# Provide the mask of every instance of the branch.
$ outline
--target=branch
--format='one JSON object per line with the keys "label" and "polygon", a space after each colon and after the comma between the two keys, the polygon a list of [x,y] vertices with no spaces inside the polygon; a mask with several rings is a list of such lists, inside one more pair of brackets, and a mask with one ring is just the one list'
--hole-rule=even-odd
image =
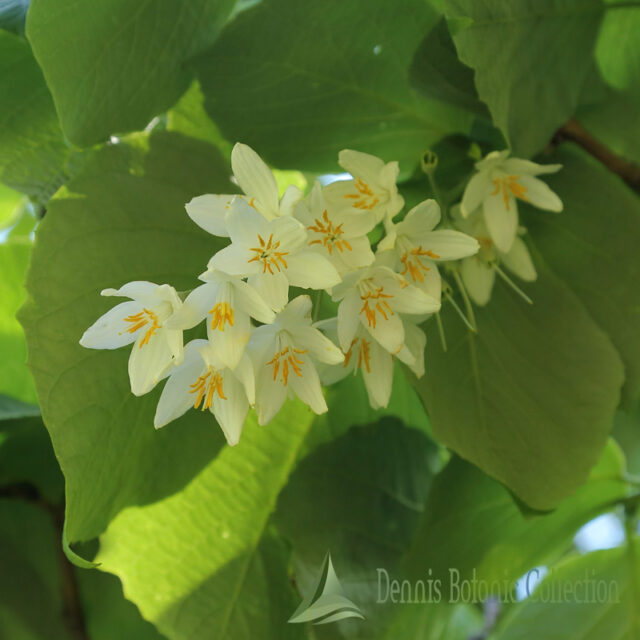
{"label": "branch", "polygon": [[571,119],[558,130],[554,139],[556,142],[571,141],[577,144],[600,162],[608,169],[619,176],[633,189],[640,192],[640,166],[637,165],[614,153],[592,135],[575,119]]}
{"label": "branch", "polygon": [[[75,640],[89,640],[74,567],[66,557],[61,544],[58,544],[57,549],[61,573],[63,604],[62,615],[71,638]],[[27,483],[17,483],[0,488],[0,498],[12,498],[29,502],[45,510],[50,516],[59,535],[61,541],[64,522],[64,506],[51,504],[43,497],[35,486]]]}

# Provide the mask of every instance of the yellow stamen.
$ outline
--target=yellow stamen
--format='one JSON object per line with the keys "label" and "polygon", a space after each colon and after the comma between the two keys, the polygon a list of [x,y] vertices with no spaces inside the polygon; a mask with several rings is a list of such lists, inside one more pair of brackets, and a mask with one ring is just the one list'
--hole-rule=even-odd
{"label": "yellow stamen", "polygon": [[215,371],[209,366],[206,372],[197,379],[190,387],[189,393],[197,394],[194,404],[196,410],[203,402],[201,410],[203,411],[210,408],[216,392],[222,400],[226,400],[223,389],[223,380],[221,374]]}
{"label": "yellow stamen", "polygon": [[363,210],[371,210],[379,203],[379,199],[374,194],[369,185],[359,178],[354,180],[354,186],[356,190],[356,193],[349,193],[342,196],[346,199],[351,199],[355,201],[350,204],[354,207]]}
{"label": "yellow stamen", "polygon": [[125,317],[124,320],[132,325],[126,329],[127,332],[134,333],[143,327],[150,323],[151,325],[147,330],[139,345],[140,348],[146,344],[148,344],[151,338],[160,327],[160,325],[157,315],[153,312],[145,308],[145,309],[137,314]]}
{"label": "yellow stamen", "polygon": [[307,350],[286,347],[282,350],[277,352],[271,360],[265,364],[268,366],[273,365],[273,380],[276,381],[280,370],[280,364],[282,360],[282,375],[281,379],[283,386],[287,386],[290,370],[291,369],[297,377],[302,377],[303,373],[301,367],[305,361],[297,356],[307,353]]}
{"label": "yellow stamen", "polygon": [[347,367],[351,359],[353,353],[353,349],[357,347],[358,353],[358,358],[355,370],[362,369],[363,363],[368,374],[371,372],[370,357],[370,348],[371,342],[363,338],[357,338],[352,341],[349,349],[345,355],[344,367]]}
{"label": "yellow stamen", "polygon": [[340,238],[344,234],[343,223],[334,226],[332,221],[329,219],[327,210],[324,210],[322,220],[315,218],[315,224],[308,227],[309,230],[325,236],[322,238],[313,240],[309,242],[309,246],[316,244],[320,244],[325,246],[331,256],[335,246],[341,253],[345,250],[351,251],[353,249],[348,241]]}
{"label": "yellow stamen", "polygon": [[[360,296],[364,304],[358,313],[365,313],[367,321],[369,327],[376,328],[377,320],[376,312],[380,313],[385,320],[388,320],[388,315],[395,315],[387,300],[393,297],[392,295],[383,293],[383,286],[373,288],[375,289]],[[369,304],[374,304],[373,309]]]}
{"label": "yellow stamen", "polygon": [[221,303],[217,303],[208,313],[212,315],[211,326],[212,330],[216,330],[225,331],[225,324],[228,322],[230,326],[234,326],[234,310],[226,301]]}
{"label": "yellow stamen", "polygon": [[400,275],[404,275],[408,272],[414,282],[424,282],[423,270],[425,273],[431,269],[422,262],[423,257],[438,259],[439,255],[430,250],[425,250],[420,246],[409,251],[405,251],[401,258],[401,261],[404,266],[404,268]]}
{"label": "yellow stamen", "polygon": [[259,246],[249,249],[257,254],[247,262],[263,262],[263,273],[269,272],[274,275],[273,266],[280,272],[282,267],[287,269],[288,265],[284,257],[290,252],[277,251],[281,242],[273,240],[273,234],[270,234],[267,243],[260,234],[257,234]]}
{"label": "yellow stamen", "polygon": [[492,181],[495,187],[495,188],[491,195],[496,195],[501,191],[506,210],[510,210],[509,197],[510,192],[515,198],[518,198],[524,201],[528,201],[526,194],[527,188],[516,181],[521,177],[518,175],[510,175],[505,178],[497,178]]}

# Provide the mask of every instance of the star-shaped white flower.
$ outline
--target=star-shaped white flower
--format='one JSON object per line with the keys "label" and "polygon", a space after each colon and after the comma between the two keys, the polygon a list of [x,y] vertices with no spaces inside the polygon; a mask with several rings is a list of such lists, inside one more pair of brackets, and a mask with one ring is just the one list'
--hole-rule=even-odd
{"label": "star-shaped white flower", "polygon": [[[344,281],[335,287],[332,292],[333,299],[340,302],[338,309],[338,335],[341,348],[346,352],[354,339],[360,325],[385,349],[395,355],[400,355],[405,345],[405,330],[402,314],[420,316],[437,312],[440,308],[440,301],[419,288],[411,284],[402,276],[396,273],[386,266],[380,266],[377,262],[372,265],[361,269],[345,276]],[[412,361],[410,355],[406,353],[408,362]]]}
{"label": "star-shaped white flower", "polygon": [[250,404],[254,403],[255,389],[254,373],[249,357],[245,354],[233,370],[227,367],[219,360],[215,347],[206,340],[193,340],[187,344],[184,350],[184,362],[170,370],[168,380],[160,397],[153,424],[158,429],[181,416],[190,408],[208,410],[215,416],[230,446],[238,443]]}
{"label": "star-shaped white flower", "polygon": [[504,252],[508,252],[517,234],[518,220],[517,199],[527,202],[539,208],[554,212],[562,212],[563,205],[558,196],[543,182],[534,176],[557,172],[563,166],[559,164],[542,165],[526,160],[508,157],[510,152],[506,150],[501,152],[493,151],[476,164],[477,173],[470,180],[465,190],[461,204],[462,215],[466,217],[482,206],[486,224],[490,235],[497,248]]}
{"label": "star-shaped white flower", "polygon": [[379,243],[378,252],[391,251],[394,258],[390,266],[414,285],[422,289],[438,300],[441,296],[441,281],[437,263],[461,259],[477,253],[479,245],[475,238],[453,229],[445,229],[435,230],[441,219],[440,207],[435,200],[427,200],[412,208],[401,223],[389,225],[386,237]]}
{"label": "star-shaped white flower", "polygon": [[[477,254],[463,259],[460,266],[460,274],[471,299],[478,305],[483,306],[489,302],[494,284],[496,274],[500,264],[504,265],[508,270],[523,281],[530,282],[536,280],[537,276],[536,270],[526,245],[520,235],[516,236],[509,251],[505,252],[500,251],[492,240],[481,212],[477,211],[466,219],[462,218],[455,207],[452,210],[457,226],[465,232],[475,237],[481,247]],[[525,234],[524,229],[520,228],[518,234]]]}
{"label": "star-shaped white flower", "polygon": [[338,208],[352,208],[373,218],[374,225],[386,218],[392,218],[404,207],[404,200],[398,193],[396,182],[400,170],[397,162],[384,163],[381,159],[369,154],[347,149],[339,152],[339,164],[353,176],[352,180],[334,182],[325,187],[325,196],[330,206]]}
{"label": "star-shaped white flower", "polygon": [[248,348],[253,360],[256,374],[256,407],[259,423],[263,425],[269,422],[278,412],[289,395],[295,394],[317,414],[327,412],[327,407],[314,361],[335,364],[342,362],[344,358],[343,352],[317,329],[312,326],[311,313],[312,303],[308,296],[302,295],[291,301],[277,316],[273,324],[261,326],[254,330]]}
{"label": "star-shaped white flower", "polygon": [[293,216],[302,222],[306,228],[308,235],[307,244],[311,249],[327,258],[336,268],[341,275],[370,264],[375,260],[367,234],[373,227],[373,219],[351,210],[333,208],[325,201],[321,185],[317,182],[307,198],[296,206]]}
{"label": "star-shaped white flower", "polygon": [[224,365],[232,369],[238,365],[250,336],[251,328],[251,317],[262,323],[272,323],[276,315],[254,288],[237,276],[233,276],[217,270],[209,270],[198,277],[205,283],[194,289],[186,298],[181,309],[177,311],[167,323],[168,327],[188,330],[207,318],[207,335],[216,352],[217,356]]}
{"label": "star-shaped white flower", "polygon": [[304,194],[294,185],[289,186],[280,199],[276,180],[272,172],[256,152],[245,144],[236,143],[231,153],[231,163],[234,176],[245,195],[225,194],[220,195],[206,194],[193,198],[185,207],[188,214],[195,223],[213,235],[224,237],[228,236],[225,219],[235,198],[243,199],[268,220],[283,216],[291,215],[296,204]]}
{"label": "star-shaped white flower", "polygon": [[233,275],[248,277],[248,281],[273,310],[280,311],[287,303],[289,285],[314,289],[324,289],[332,287],[342,279],[336,269],[327,258],[310,249],[307,244],[307,231],[299,221],[290,216],[282,216],[269,221],[244,202],[240,200],[233,202],[232,210],[225,220],[232,243],[218,252],[209,262],[209,269],[217,269]]}
{"label": "star-shaped white flower", "polygon": [[134,343],[129,360],[129,373],[131,389],[135,395],[140,396],[151,390],[162,377],[169,366],[181,360],[183,352],[182,330],[168,328],[166,324],[173,314],[181,308],[182,303],[175,289],[167,284],[159,285],[144,281],[135,281],[126,284],[119,289],[105,289],[100,294],[104,296],[115,296],[131,298],[131,301],[120,303],[98,319],[90,328],[85,331],[80,341],[81,346],[96,349],[116,349],[129,344]]}

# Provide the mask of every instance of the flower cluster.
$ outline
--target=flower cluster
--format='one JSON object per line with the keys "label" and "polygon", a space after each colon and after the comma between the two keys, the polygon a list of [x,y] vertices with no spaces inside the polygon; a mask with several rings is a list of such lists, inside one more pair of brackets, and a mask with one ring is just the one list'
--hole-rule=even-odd
{"label": "flower cluster", "polygon": [[[128,297],[96,321],[84,334],[79,343],[88,348],[113,349],[134,343],[128,363],[131,389],[135,395],[145,394],[166,378],[155,416],[156,429],[184,414],[191,407],[212,412],[231,445],[238,443],[248,411],[254,407],[260,424],[268,423],[293,393],[318,414],[328,411],[321,385],[335,382],[350,373],[361,372],[372,407],[387,407],[391,392],[395,357],[419,376],[423,376],[426,338],[420,324],[440,310],[443,287],[438,265],[456,261],[472,296],[480,303],[488,301],[490,284],[477,285],[479,264],[497,265],[494,253],[525,280],[536,276],[525,246],[517,236],[516,197],[557,211],[559,200],[532,175],[550,170],[528,162],[492,154],[478,164],[479,173],[470,181],[458,214],[440,229],[441,209],[433,199],[419,203],[397,222],[405,202],[397,190],[398,164],[348,149],[339,154],[339,163],[353,177],[324,186],[317,182],[306,196],[293,185],[280,196],[274,174],[255,152],[246,145],[236,143],[231,158],[234,177],[243,194],[200,195],[185,205],[193,222],[215,236],[229,239],[229,243],[211,258],[197,288],[179,294],[171,285],[132,281],[117,290],[103,290],[102,295]],[[205,322],[207,339],[196,339],[183,346],[183,332]],[[385,236],[374,248],[368,235],[382,222]],[[315,310],[310,295],[290,295],[292,287],[314,291]],[[316,320],[320,307],[332,310],[333,317]]]}

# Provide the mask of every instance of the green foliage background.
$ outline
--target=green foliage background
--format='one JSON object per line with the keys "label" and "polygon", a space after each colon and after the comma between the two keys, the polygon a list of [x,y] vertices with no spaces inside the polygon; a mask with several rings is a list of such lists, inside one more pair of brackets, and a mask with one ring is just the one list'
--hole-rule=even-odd
{"label": "green foliage background", "polygon": [[[8,0],[0,9],[0,637],[21,640],[369,638],[388,640],[548,639],[623,640],[640,638],[640,570],[636,520],[640,466],[640,258],[640,151],[640,2],[607,0],[328,0],[194,0],[101,0]],[[210,416],[192,412],[157,433],[152,426],[159,390],[139,399],[129,393],[124,351],[94,352],[79,347],[81,332],[111,305],[98,292],[138,278],[190,289],[220,242],[190,223],[183,204],[200,193],[234,191],[228,159],[234,141],[247,142],[277,170],[280,184],[310,185],[318,175],[338,173],[337,152],[349,147],[401,162],[401,191],[409,204],[435,195],[418,167],[423,151],[433,148],[441,158],[436,175],[448,206],[457,201],[473,170],[472,143],[484,152],[510,147],[515,155],[565,167],[547,180],[566,207],[559,216],[521,207],[540,279],[525,288],[535,302],[531,307],[499,284],[488,307],[476,311],[479,333],[471,335],[448,306],[442,315],[450,348],[443,352],[434,322],[428,325],[427,375],[419,381],[398,365],[389,409],[372,412],[359,377],[327,389],[328,415],[316,417],[304,405],[291,401],[270,425],[260,428],[250,417],[239,446],[230,449]],[[377,604],[377,567],[410,580],[425,579],[428,569],[447,587],[454,567],[464,577],[513,582],[540,564],[550,568],[548,588],[581,579],[585,572],[619,586],[620,602],[514,602],[509,589],[495,625],[477,603]],[[329,548],[346,593],[367,617],[319,627],[286,624],[302,597],[307,596]],[[576,530],[600,514],[613,512],[626,523],[624,546],[581,555],[572,542]],[[577,121],[598,142],[598,148],[575,135]]]}

